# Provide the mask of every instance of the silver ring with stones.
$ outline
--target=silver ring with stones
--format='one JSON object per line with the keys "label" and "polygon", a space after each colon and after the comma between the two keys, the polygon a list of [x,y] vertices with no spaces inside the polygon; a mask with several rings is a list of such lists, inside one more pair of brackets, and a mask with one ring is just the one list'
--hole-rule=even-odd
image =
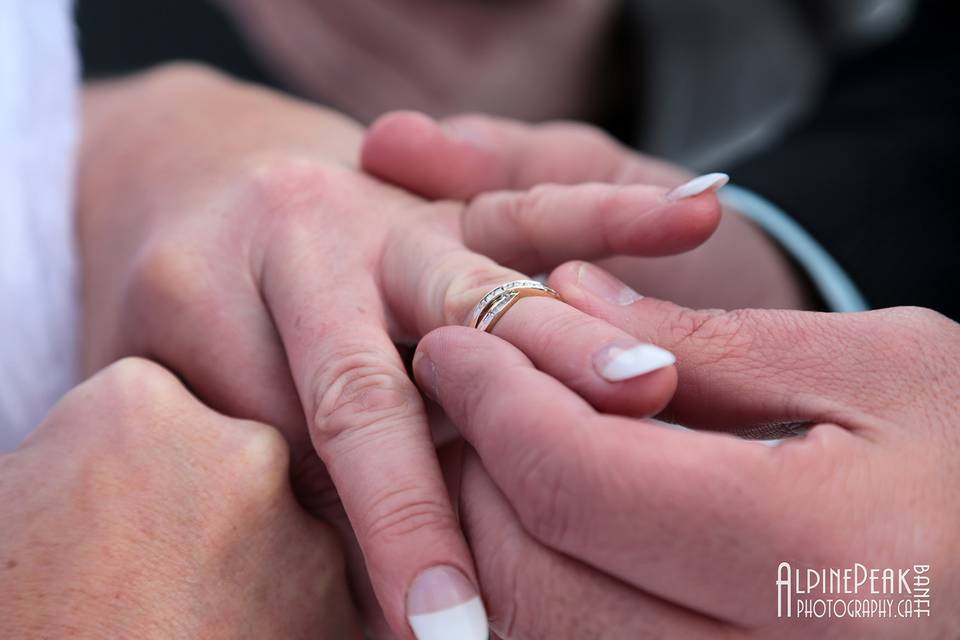
{"label": "silver ring with stones", "polygon": [[535,280],[515,280],[500,285],[486,293],[475,306],[465,324],[470,327],[487,332],[491,332],[496,324],[511,307],[522,298],[529,297],[547,297],[559,300],[563,300],[558,292],[547,286]]}

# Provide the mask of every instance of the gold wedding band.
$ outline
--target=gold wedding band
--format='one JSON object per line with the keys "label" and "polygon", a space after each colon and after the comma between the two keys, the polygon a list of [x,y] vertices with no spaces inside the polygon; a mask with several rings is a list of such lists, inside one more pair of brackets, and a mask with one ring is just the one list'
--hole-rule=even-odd
{"label": "gold wedding band", "polygon": [[559,293],[535,280],[516,280],[499,285],[484,295],[473,309],[466,324],[467,326],[491,333],[494,327],[508,310],[519,300],[526,297],[546,297],[561,300]]}

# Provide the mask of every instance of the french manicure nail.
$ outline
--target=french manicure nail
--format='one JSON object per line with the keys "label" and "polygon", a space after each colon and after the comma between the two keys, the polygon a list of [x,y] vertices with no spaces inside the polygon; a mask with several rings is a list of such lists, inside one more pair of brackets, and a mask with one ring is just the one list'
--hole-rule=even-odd
{"label": "french manicure nail", "polygon": [[654,345],[630,341],[609,345],[595,354],[594,359],[594,366],[599,375],[611,382],[619,382],[635,378],[664,368],[674,364],[676,360],[675,356],[670,352]]}
{"label": "french manicure nail", "polygon": [[695,197],[705,193],[719,190],[724,186],[729,183],[730,179],[728,175],[724,173],[711,173],[695,178],[688,182],[670,191],[666,196],[667,200],[673,202]]}
{"label": "french manicure nail", "polygon": [[611,304],[622,306],[627,306],[644,298],[639,293],[601,269],[588,263],[582,263],[578,271],[577,283],[585,290]]}
{"label": "french manicure nail", "polygon": [[489,635],[488,622],[482,601],[473,584],[458,570],[450,566],[437,566],[424,571],[415,579],[407,595],[407,614],[409,623],[417,640],[487,640]]}

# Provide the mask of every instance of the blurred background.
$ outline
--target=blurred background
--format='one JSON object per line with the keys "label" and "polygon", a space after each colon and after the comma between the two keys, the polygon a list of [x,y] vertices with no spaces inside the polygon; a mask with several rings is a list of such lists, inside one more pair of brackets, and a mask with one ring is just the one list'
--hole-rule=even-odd
{"label": "blurred background", "polygon": [[236,76],[281,89],[341,110],[366,123],[390,109],[416,109],[440,116],[473,110],[535,121],[564,118],[593,122],[634,148],[676,161],[694,170],[727,171],[736,182],[780,204],[841,263],[874,307],[920,304],[960,320],[960,234],[954,192],[960,134],[960,89],[953,3],[946,0],[352,0],[78,0],[77,18],[86,78],[94,79],[129,73],[172,60],[202,61]]}

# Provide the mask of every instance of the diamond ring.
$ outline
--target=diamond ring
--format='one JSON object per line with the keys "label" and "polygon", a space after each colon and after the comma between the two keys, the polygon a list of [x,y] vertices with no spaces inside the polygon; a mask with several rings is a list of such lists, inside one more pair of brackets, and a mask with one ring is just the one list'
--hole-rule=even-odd
{"label": "diamond ring", "polygon": [[516,302],[525,297],[547,297],[562,300],[558,292],[534,280],[516,280],[499,285],[484,295],[473,309],[466,323],[467,326],[491,333],[496,324],[502,317]]}

